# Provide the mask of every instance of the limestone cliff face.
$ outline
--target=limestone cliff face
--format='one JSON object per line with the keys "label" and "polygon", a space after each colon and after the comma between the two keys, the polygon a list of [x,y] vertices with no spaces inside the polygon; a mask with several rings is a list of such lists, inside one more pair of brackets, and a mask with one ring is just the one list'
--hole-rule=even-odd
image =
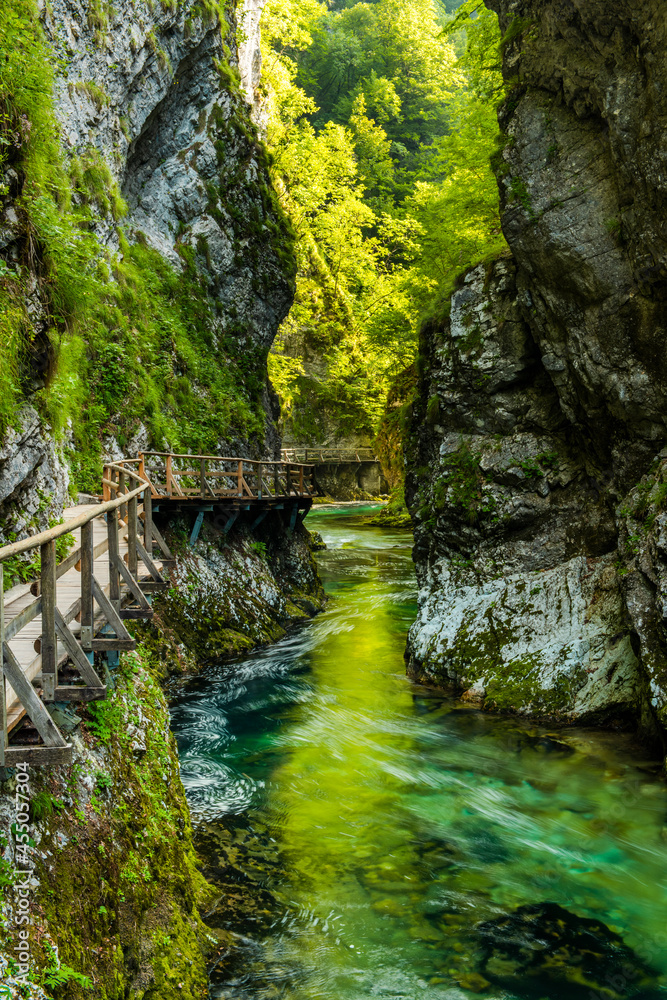
{"label": "limestone cliff face", "polygon": [[[193,308],[193,320],[206,327],[211,365],[233,365],[240,381],[247,375],[249,405],[263,408],[265,431],[249,430],[239,421],[219,434],[218,447],[223,453],[276,455],[279,448],[277,401],[266,379],[265,355],[292,301],[294,264],[288,232],[269,179],[266,156],[251,115],[259,106],[259,22],[262,0],[223,7],[215,3],[125,0],[112,6],[105,1],[58,0],[41,6],[40,22],[55,66],[53,105],[61,133],[64,171],[72,183],[71,204],[88,212],[86,226],[110,254],[107,267],[111,284],[122,234],[129,245],[142,244],[157,250],[178,276],[187,270],[202,298]],[[33,484],[36,461],[50,499],[32,526],[42,528],[60,513],[68,485],[67,453],[73,440],[61,432],[58,442],[37,398],[53,375],[53,312],[38,260],[29,276],[35,252],[23,204],[25,178],[20,166],[10,159],[0,171],[0,278],[20,274],[29,329],[22,363],[23,407],[0,447],[0,541],[25,529],[19,512]],[[119,436],[110,410],[109,428],[101,427],[102,452],[111,457],[158,445],[140,417]],[[204,380],[193,388],[206,410],[208,388]],[[162,348],[168,365],[177,351],[167,337]],[[109,319],[108,343],[115,345],[113,319]],[[197,441],[188,442],[186,428],[180,443],[190,451]],[[176,360],[173,378],[187,378]],[[27,479],[16,475],[24,467]]]}
{"label": "limestone cliff face", "polygon": [[420,396],[414,415],[408,488],[416,524],[416,557],[421,586],[421,611],[408,643],[413,673],[454,687],[490,706],[569,719],[608,721],[630,718],[650,728],[667,721],[667,638],[662,607],[665,583],[663,453],[667,414],[665,353],[667,277],[667,79],[663,57],[667,25],[658,0],[572,0],[489,0],[504,31],[504,74],[512,89],[500,113],[501,145],[495,163],[501,197],[502,223],[512,256],[468,273],[451,301],[451,315],[423,332]]}

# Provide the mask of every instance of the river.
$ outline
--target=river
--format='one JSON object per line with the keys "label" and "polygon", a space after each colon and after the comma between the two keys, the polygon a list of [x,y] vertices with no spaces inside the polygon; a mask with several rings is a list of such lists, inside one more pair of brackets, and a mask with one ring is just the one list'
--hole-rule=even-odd
{"label": "river", "polygon": [[[330,603],[316,619],[281,642],[236,663],[212,667],[190,684],[172,713],[185,784],[209,878],[220,885],[221,901],[208,918],[224,945],[212,978],[211,996],[243,1000],[362,1000],[366,998],[488,998],[667,997],[667,790],[655,762],[626,736],[571,728],[559,731],[482,713],[407,681],[403,658],[406,632],[417,611],[409,532],[367,526],[364,507],[325,508],[310,514],[306,525],[321,532],[328,546],[317,558]],[[508,956],[488,955],[488,940],[479,930],[518,908],[553,903],[586,922],[574,927],[579,940],[600,922],[623,939],[655,976],[620,975],[610,958],[604,986],[592,992],[585,967],[576,986],[519,958],[508,972]],[[551,962],[579,967],[570,939]]]}

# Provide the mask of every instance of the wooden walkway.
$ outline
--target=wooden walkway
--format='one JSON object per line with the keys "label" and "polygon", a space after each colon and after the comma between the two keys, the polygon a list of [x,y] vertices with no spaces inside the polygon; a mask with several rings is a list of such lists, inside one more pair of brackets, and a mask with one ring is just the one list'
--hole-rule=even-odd
{"label": "wooden walkway", "polygon": [[348,448],[344,449],[316,446],[287,449],[282,450],[281,455],[283,462],[297,462],[308,463],[312,465],[329,464],[359,464],[367,462],[380,462],[371,447]]}
{"label": "wooden walkway", "polygon": [[[63,511],[63,525],[0,548],[0,588],[5,560],[37,548],[41,553],[40,579],[11,588],[0,602],[0,646],[4,671],[0,685],[0,767],[23,763],[56,765],[71,760],[71,750],[45,707],[52,703],[89,701],[106,698],[105,670],[122,651],[136,648],[124,621],[151,617],[150,594],[170,585],[163,573],[174,559],[153,518],[154,511],[167,520],[171,512],[191,510],[196,514],[191,540],[195,539],[206,511],[222,511],[225,531],[229,529],[242,510],[254,510],[252,528],[273,508],[289,513],[291,527],[310,507],[314,493],[312,467],[289,462],[261,462],[212,456],[145,453],[133,459],[107,465],[103,474],[101,503],[75,506]],[[69,534],[73,551],[56,566],[55,539]]]}

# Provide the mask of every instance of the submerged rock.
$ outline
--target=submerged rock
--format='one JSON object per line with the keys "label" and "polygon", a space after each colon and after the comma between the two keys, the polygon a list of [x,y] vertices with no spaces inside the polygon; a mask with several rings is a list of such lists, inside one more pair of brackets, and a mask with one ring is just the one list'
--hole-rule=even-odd
{"label": "submerged rock", "polygon": [[479,924],[477,928],[483,952],[479,969],[485,978],[523,998],[548,998],[552,1000],[616,1000],[640,996],[647,997],[655,980],[652,972],[624,942],[621,937],[599,920],[579,917],[553,902],[522,906],[506,916]]}

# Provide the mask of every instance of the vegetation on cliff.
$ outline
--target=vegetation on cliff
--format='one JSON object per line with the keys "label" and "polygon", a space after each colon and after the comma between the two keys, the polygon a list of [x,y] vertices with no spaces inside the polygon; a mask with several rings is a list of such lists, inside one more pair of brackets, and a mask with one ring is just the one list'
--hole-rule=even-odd
{"label": "vegetation on cliff", "polygon": [[281,397],[290,435],[313,443],[327,434],[372,436],[379,427],[392,381],[411,364],[416,354],[418,329],[423,316],[451,291],[455,277],[462,269],[502,249],[497,188],[489,163],[498,131],[495,108],[503,90],[499,69],[500,36],[496,16],[477,3],[441,4],[434,0],[323,3],[269,0],[263,19],[264,73],[268,94],[268,141],[273,157],[273,175],[297,234],[298,275],[296,300],[269,357],[270,375]]}
{"label": "vegetation on cliff", "polygon": [[[54,102],[54,64],[62,71],[43,30],[34,0],[0,1],[0,226],[4,250],[0,248],[0,440],[26,398],[35,405],[56,436],[69,442],[77,487],[99,489],[102,437],[112,435],[122,447],[143,424],[153,446],[187,450],[213,451],[221,440],[237,436],[262,446],[266,415],[261,401],[266,379],[266,347],[248,341],[242,324],[220,316],[219,301],[200,259],[209,257],[205,237],[194,246],[175,239],[181,267],[168,263],[136,229],[123,226],[127,208],[108,163],[93,144],[84,152],[63,152]],[[220,184],[212,183],[209,208],[214,216],[226,183],[226,152],[231,145],[243,165],[255,160],[263,170],[264,152],[244,109],[234,72],[220,63],[220,86],[230,99],[231,118],[213,110],[207,129],[219,155]],[[265,177],[254,192],[257,218],[234,218],[232,228],[240,262],[268,240],[289,274],[291,267],[291,238]],[[193,7],[191,19],[216,25],[232,40],[234,24],[216,3]],[[98,221],[106,220],[114,236],[104,245],[95,233]],[[85,93],[91,100],[104,103],[104,93],[90,82]],[[239,188],[241,203],[248,192]]]}

